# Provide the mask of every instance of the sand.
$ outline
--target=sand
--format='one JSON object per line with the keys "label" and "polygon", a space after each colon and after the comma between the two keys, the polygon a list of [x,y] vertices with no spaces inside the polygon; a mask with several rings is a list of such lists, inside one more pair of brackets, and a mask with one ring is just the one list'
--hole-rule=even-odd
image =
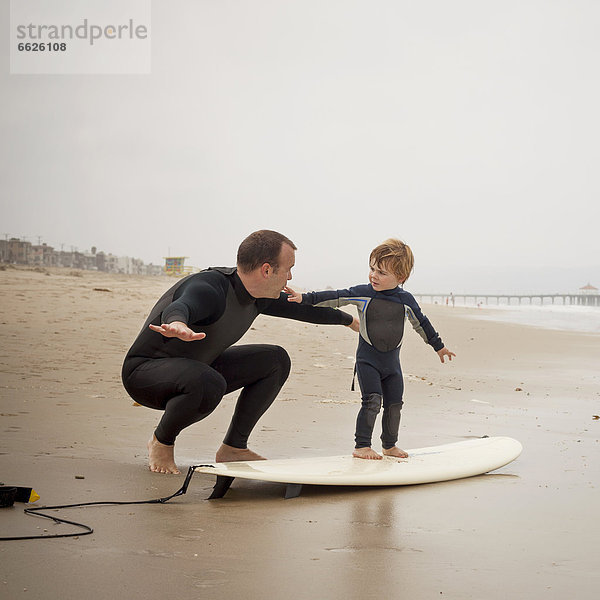
{"label": "sand", "polygon": [[[471,319],[476,308],[422,306],[457,359],[445,366],[409,327],[402,355],[406,386],[400,444],[408,449],[488,435],[508,435],[521,441],[525,450],[517,461],[491,474],[453,482],[394,488],[304,487],[301,497],[285,501],[281,484],[236,480],[224,500],[206,501],[214,482],[209,475],[195,475],[187,494],[164,505],[93,507],[60,511],[62,517],[92,525],[94,534],[77,538],[0,542],[0,593],[4,598],[89,599],[120,598],[306,598],[343,599],[373,597],[425,598],[597,598],[600,588],[598,561],[600,420],[600,336],[540,329]],[[1,340],[0,480],[13,485],[33,486],[47,505],[104,500],[141,500],[166,496],[180,487],[184,476],[157,475],[147,471],[145,445],[160,413],[135,405],[120,386],[120,362],[155,300],[173,280],[57,270],[49,272],[8,268],[0,272]],[[330,455],[350,452],[360,392],[350,392],[356,336],[345,327],[311,325],[261,316],[243,340],[282,344],[292,356],[293,371],[278,400],[258,424],[250,446],[269,458]],[[230,395],[207,420],[186,430],[177,441],[176,457],[180,468],[213,460],[232,411],[235,395]],[[0,509],[0,530],[3,536],[65,531],[68,527],[22,514],[23,505]]]}

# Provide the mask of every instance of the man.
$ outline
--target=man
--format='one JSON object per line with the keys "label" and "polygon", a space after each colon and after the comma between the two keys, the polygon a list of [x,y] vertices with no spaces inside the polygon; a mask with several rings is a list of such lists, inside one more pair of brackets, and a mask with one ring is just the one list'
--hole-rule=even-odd
{"label": "man", "polygon": [[150,471],[179,474],[174,458],[174,446],[177,435],[186,427],[207,417],[217,406],[225,394],[242,388],[226,437],[216,455],[216,462],[240,460],[261,460],[261,456],[247,448],[247,440],[255,424],[273,402],[288,377],[291,364],[287,352],[279,346],[260,344],[234,346],[260,313],[321,324],[344,324],[358,332],[358,321],[350,315],[336,309],[305,306],[287,301],[287,281],[292,279],[296,246],[286,237],[274,231],[263,230],[251,233],[238,248],[237,268],[211,268],[183,279],[167,291],[154,306],[145,324],[126,356],[122,371],[124,387],[132,398],[141,405],[165,411],[148,445]]}

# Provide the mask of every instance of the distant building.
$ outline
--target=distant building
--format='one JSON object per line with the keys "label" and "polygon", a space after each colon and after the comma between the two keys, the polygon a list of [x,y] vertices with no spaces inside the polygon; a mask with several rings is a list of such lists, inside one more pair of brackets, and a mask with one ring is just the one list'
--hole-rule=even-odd
{"label": "distant building", "polygon": [[113,253],[109,253],[104,256],[104,271],[111,273],[115,273],[119,272],[118,269],[118,257],[112,254]]}
{"label": "distant building", "polygon": [[60,267],[71,268],[75,268],[75,259],[74,252],[70,251],[65,251],[61,250],[56,252],[56,266]]}
{"label": "distant building", "polygon": [[81,264],[83,264],[83,269],[90,270],[97,270],[97,254],[94,252],[85,252],[81,254]]}
{"label": "distant building", "polygon": [[37,266],[42,266],[46,267],[55,266],[56,262],[56,258],[54,248],[44,243],[40,245],[33,245],[32,248],[31,259],[32,257],[32,263]]}
{"label": "distant building", "polygon": [[132,259],[126,256],[117,257],[116,266],[117,264],[117,272],[124,274],[131,274],[133,271]]}
{"label": "distant building", "polygon": [[[106,255],[104,252],[100,251],[100,252],[95,253],[96,257],[96,265],[98,270],[101,271],[106,271]],[[95,249],[96,248],[91,249],[94,251]]]}
{"label": "distant building", "polygon": [[24,241],[17,238],[12,238],[7,241],[7,258],[6,262],[13,264],[29,264],[32,259],[32,246],[30,242]]}
{"label": "distant building", "polygon": [[147,265],[144,265],[144,273],[142,274],[154,276],[163,275],[165,274],[164,269],[161,265],[155,265],[151,263]]}
{"label": "distant building", "polygon": [[[161,266],[152,264],[146,265],[141,259],[124,256],[116,256],[110,253],[98,252],[96,246],[92,247],[90,252],[80,252],[71,246],[71,251],[57,250],[45,243],[34,245],[27,241],[16,238],[0,240],[0,263],[34,266],[39,267],[58,267],[87,270],[96,270],[111,273],[150,275],[163,275],[166,269]],[[180,257],[181,263],[180,269],[176,269],[178,274],[186,274],[193,271],[193,267],[183,267],[184,257]]]}
{"label": "distant building", "polygon": [[600,291],[599,289],[593,286],[589,283],[588,284],[580,288],[580,293],[584,295],[598,295]]}

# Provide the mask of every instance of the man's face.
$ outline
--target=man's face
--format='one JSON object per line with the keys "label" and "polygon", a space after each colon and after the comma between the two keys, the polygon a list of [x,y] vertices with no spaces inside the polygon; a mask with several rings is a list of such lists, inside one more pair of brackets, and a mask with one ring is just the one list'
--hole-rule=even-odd
{"label": "man's face", "polygon": [[267,279],[265,281],[265,292],[264,297],[273,298],[278,298],[283,289],[292,278],[291,270],[295,263],[295,252],[293,248],[287,244],[283,244],[278,259],[279,266],[277,268],[270,266]]}

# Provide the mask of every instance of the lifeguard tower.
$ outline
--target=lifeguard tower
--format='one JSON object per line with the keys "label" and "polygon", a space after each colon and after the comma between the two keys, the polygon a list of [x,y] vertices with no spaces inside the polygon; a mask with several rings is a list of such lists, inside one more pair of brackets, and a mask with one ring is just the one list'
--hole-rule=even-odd
{"label": "lifeguard tower", "polygon": [[193,273],[193,268],[190,266],[186,267],[184,264],[186,257],[164,257],[165,261],[164,271],[168,275],[179,277],[187,275]]}

